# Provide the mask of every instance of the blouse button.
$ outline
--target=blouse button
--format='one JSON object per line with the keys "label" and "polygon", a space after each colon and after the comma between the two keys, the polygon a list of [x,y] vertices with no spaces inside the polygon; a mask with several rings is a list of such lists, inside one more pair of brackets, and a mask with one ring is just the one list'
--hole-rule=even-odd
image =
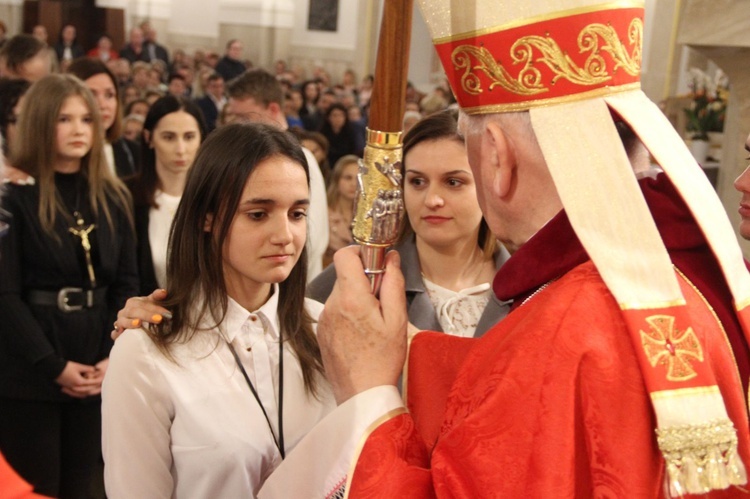
{"label": "blouse button", "polygon": [[252,316],[251,315],[250,320],[254,322],[257,321],[257,316]]}

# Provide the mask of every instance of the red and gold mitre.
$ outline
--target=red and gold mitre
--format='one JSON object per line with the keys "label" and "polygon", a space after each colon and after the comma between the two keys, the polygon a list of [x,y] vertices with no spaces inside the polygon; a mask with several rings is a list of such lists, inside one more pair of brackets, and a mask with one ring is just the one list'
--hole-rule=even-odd
{"label": "red and gold mitre", "polygon": [[509,22],[499,26],[490,26],[439,38],[433,41],[457,100],[464,112],[472,114],[515,111],[639,88],[642,51],[644,9],[633,2],[616,2],[610,4],[581,7]]}
{"label": "red and gold mitre", "polygon": [[[731,225],[713,187],[663,113],[640,90],[644,9],[642,1],[556,0],[419,0],[434,44],[459,105],[468,115],[526,112],[571,225],[619,306],[633,343],[656,416],[658,443],[665,461],[670,494],[701,493],[747,483],[745,466],[737,453],[737,435],[700,338],[713,333],[692,319],[679,280],[641,190],[613,120],[622,120],[630,126],[677,189],[702,230],[720,266],[747,339],[750,332],[750,279]],[[698,326],[706,332],[696,336]]]}

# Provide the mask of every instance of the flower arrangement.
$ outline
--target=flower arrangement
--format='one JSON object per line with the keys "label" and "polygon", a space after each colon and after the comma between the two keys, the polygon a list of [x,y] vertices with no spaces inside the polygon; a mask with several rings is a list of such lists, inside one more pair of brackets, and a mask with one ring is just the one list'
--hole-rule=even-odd
{"label": "flower arrangement", "polygon": [[690,107],[684,110],[688,120],[687,129],[693,140],[708,140],[708,132],[723,132],[729,88],[727,76],[718,68],[713,78],[703,71],[696,68],[690,68],[691,80],[690,85],[692,101]]}

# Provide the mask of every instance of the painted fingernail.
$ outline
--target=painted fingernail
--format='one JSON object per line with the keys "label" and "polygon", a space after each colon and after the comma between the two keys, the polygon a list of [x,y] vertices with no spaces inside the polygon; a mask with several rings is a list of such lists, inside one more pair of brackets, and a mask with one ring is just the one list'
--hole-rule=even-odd
{"label": "painted fingernail", "polygon": [[162,319],[162,315],[158,314],[154,314],[151,319],[152,323],[156,323],[157,324],[161,322],[163,318]]}
{"label": "painted fingernail", "polygon": [[166,312],[163,314],[164,318],[168,319],[172,319],[172,314],[170,312]]}
{"label": "painted fingernail", "polygon": [[141,323],[141,320],[139,319],[133,319],[131,322],[132,327],[139,327]]}

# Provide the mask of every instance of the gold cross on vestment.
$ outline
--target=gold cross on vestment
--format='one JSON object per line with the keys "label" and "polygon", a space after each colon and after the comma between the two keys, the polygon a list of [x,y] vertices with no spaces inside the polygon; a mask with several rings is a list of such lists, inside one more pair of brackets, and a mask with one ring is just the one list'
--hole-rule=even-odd
{"label": "gold cross on vestment", "polygon": [[675,316],[663,315],[657,315],[646,318],[646,322],[651,326],[648,333],[640,330],[641,341],[644,351],[652,367],[667,365],[667,381],[687,381],[698,375],[692,365],[693,361],[702,362],[704,358],[700,343],[692,328],[688,327],[685,331],[680,331],[675,328]]}

